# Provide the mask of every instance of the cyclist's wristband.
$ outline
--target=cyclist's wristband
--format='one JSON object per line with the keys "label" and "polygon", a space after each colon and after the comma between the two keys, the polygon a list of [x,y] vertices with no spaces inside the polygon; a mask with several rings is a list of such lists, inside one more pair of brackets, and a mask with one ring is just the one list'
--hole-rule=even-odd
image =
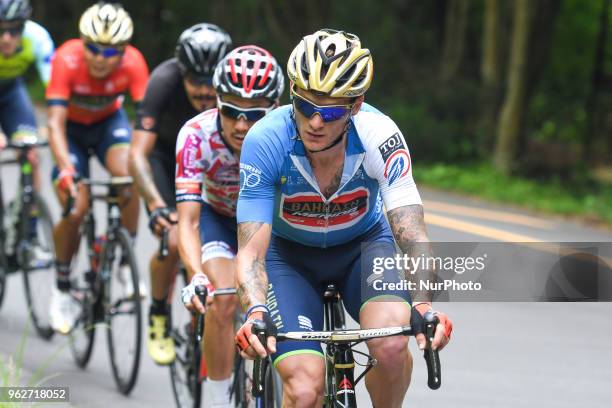
{"label": "cyclist's wristband", "polygon": [[[247,319],[253,312],[258,311],[264,312],[268,314],[270,313],[269,309],[266,305],[262,304],[257,304],[259,305],[255,305],[249,308],[246,313]],[[263,309],[261,310],[255,310],[257,309]]]}

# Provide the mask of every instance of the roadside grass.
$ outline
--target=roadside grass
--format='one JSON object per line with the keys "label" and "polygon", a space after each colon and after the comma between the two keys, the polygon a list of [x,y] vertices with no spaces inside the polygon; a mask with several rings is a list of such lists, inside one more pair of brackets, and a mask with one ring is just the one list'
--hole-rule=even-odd
{"label": "roadside grass", "polygon": [[[59,374],[48,375],[44,375],[52,361],[56,359],[64,348],[69,344],[66,341],[47,357],[42,362],[32,374],[26,383],[24,378],[23,365],[27,342],[30,332],[30,322],[29,319],[22,334],[18,347],[14,354],[3,357],[0,356],[0,387],[36,387],[41,386],[48,381]],[[40,403],[28,403],[6,402],[6,395],[0,395],[0,408],[13,408],[27,406],[33,407],[40,406]]]}
{"label": "roadside grass", "polygon": [[483,199],[506,204],[512,204],[536,211],[567,216],[579,216],[587,221],[604,223],[612,227],[612,186],[591,182],[587,183],[575,182],[564,182],[560,180],[542,181],[513,176],[505,176],[497,172],[488,164],[479,163],[460,165],[438,163],[436,164],[420,164],[414,168],[414,177],[417,184],[430,187],[477,196]]}

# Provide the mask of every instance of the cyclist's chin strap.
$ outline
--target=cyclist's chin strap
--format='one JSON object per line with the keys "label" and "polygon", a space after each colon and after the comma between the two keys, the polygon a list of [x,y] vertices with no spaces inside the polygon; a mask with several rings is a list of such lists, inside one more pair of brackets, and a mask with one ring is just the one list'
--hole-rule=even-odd
{"label": "cyclist's chin strap", "polygon": [[[328,146],[318,150],[313,150],[307,149],[305,145],[304,148],[308,153],[317,153],[325,151],[330,149],[342,142],[344,138],[345,134],[347,134],[350,122],[350,115],[348,120],[347,118],[347,120],[344,128],[334,141],[329,145]],[[297,132],[298,134],[298,139],[299,137],[299,132]],[[295,124],[295,120],[294,118],[294,122]],[[297,130],[297,125],[296,128]]]}

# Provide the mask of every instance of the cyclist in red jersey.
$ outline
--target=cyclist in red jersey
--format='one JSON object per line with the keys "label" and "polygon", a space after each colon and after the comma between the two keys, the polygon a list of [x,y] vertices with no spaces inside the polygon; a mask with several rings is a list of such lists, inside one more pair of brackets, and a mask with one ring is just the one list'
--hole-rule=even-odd
{"label": "cyclist in red jersey", "polygon": [[[56,225],[54,232],[57,263],[57,289],[54,293],[50,310],[52,327],[63,334],[69,332],[77,318],[79,308],[76,302],[70,295],[70,261],[77,250],[79,242],[78,235],[79,227],[88,207],[87,190],[77,187],[75,180],[77,175],[89,177],[88,159],[93,152],[112,176],[128,176],[128,152],[131,135],[131,128],[126,114],[122,108],[123,94],[128,91],[135,104],[143,99],[149,74],[145,59],[137,49],[129,45],[133,32],[133,24],[129,15],[119,4],[99,3],[87,9],[81,17],[79,25],[81,38],[69,40],[58,49],[53,59],[51,80],[47,90],[49,141],[56,164],[52,175],[60,201],[63,207],[71,195],[75,200],[73,211]],[[136,192],[124,195],[126,201],[121,204],[123,225],[135,236],[137,230],[138,210],[138,198]],[[119,279],[125,286],[126,295],[131,296],[134,290],[129,279],[122,279],[121,269]],[[147,290],[140,284],[141,294]]]}

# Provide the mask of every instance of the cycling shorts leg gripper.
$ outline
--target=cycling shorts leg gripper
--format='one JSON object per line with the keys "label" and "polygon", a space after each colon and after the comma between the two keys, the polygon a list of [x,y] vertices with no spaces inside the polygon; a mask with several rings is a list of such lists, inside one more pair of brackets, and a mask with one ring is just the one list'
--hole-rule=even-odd
{"label": "cycling shorts leg gripper", "polygon": [[325,359],[323,352],[319,350],[303,349],[299,349],[297,350],[291,351],[284,353],[280,355],[277,354],[273,359],[273,363],[275,367],[282,361],[288,357],[299,355],[309,354],[318,356]]}
{"label": "cycling shorts leg gripper", "polygon": [[201,249],[202,255],[201,259],[201,263],[203,264],[211,259],[216,258],[234,259],[235,254],[231,247],[225,242],[221,241],[211,241],[203,245]]}

